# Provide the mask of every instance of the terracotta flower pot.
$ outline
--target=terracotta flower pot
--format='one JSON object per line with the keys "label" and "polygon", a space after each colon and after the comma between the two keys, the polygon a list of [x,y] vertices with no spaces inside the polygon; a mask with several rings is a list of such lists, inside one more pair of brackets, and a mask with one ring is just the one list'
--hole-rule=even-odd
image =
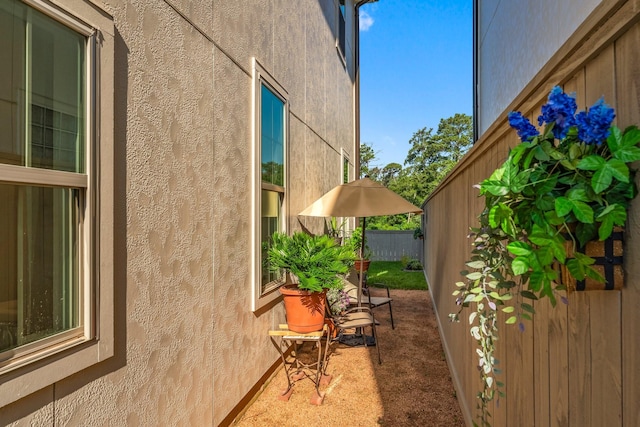
{"label": "terracotta flower pot", "polygon": [[[365,272],[369,269],[369,266],[371,261],[367,259],[362,260],[358,259],[359,260],[355,260],[354,269],[358,272],[362,271]],[[362,263],[362,267],[361,269],[361,265]]]}
{"label": "terracotta flower pot", "polygon": [[300,333],[308,333],[322,330],[325,320],[325,311],[326,291],[318,292],[303,291],[298,289],[296,285],[284,285],[279,288],[280,292],[284,297],[284,301],[286,313],[287,323],[289,330]]}

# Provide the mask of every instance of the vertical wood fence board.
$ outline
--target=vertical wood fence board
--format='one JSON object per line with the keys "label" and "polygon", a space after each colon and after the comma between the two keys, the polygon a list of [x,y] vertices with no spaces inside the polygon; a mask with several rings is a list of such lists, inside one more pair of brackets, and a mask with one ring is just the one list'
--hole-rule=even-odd
{"label": "vertical wood fence board", "polygon": [[535,425],[550,425],[550,389],[549,366],[549,326],[548,321],[549,309],[549,305],[548,301],[544,300],[535,302],[534,307],[536,312],[533,323],[534,337],[534,369],[536,373],[534,386],[535,400],[535,410],[534,417]]}
{"label": "vertical wood fence board", "polygon": [[[622,356],[622,389],[623,427],[636,427],[640,425],[640,405],[638,401],[640,397],[640,342],[639,336],[640,314],[640,262],[636,262],[640,257],[639,223],[630,221],[627,227],[625,240],[625,274],[626,282],[622,292]],[[618,98],[617,121],[621,129],[638,122],[640,115],[640,59],[638,55],[638,46],[640,46],[640,24],[637,24],[616,42],[616,79]],[[637,197],[632,203],[630,212],[640,210],[640,201]],[[640,175],[636,175],[636,184],[640,183]]]}
{"label": "vertical wood fence board", "polygon": [[592,383],[591,376],[591,339],[590,297],[584,292],[575,292],[570,295],[568,310],[569,323],[569,394],[571,398],[569,402],[569,426],[580,427],[591,425],[591,409],[592,405],[591,396]]}
{"label": "vertical wood fence board", "polygon": [[592,425],[622,425],[621,348],[621,303],[620,299],[621,291],[597,291],[590,294],[591,300],[590,306],[591,326],[591,346],[592,358],[591,362],[592,378]]}
{"label": "vertical wood fence board", "polygon": [[551,307],[547,300],[548,306],[548,343],[549,353],[548,366],[550,415],[550,426],[566,426],[568,423],[569,381],[568,376],[569,365],[568,354],[568,326],[567,321],[568,313],[567,306],[559,300],[556,307]]}

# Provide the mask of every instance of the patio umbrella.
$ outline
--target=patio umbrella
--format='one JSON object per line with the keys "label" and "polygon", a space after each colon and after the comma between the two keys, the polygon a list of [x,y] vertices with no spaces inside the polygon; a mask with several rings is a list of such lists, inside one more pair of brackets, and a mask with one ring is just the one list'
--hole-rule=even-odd
{"label": "patio umbrella", "polygon": [[[339,185],[328,192],[298,214],[302,216],[327,217],[359,217],[363,218],[362,231],[362,243],[360,255],[364,253],[366,217],[410,213],[421,214],[422,210],[387,188],[369,178],[365,177],[348,183]],[[361,301],[363,279],[363,271],[360,267],[358,297]]]}

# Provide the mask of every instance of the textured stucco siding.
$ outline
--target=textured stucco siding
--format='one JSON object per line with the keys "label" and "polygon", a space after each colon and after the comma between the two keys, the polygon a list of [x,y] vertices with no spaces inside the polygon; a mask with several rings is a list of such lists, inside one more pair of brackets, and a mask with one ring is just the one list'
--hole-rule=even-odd
{"label": "textured stucco siding", "polygon": [[[88,0],[112,16],[115,30],[115,221],[115,357],[0,409],[0,423],[43,425],[218,425],[229,415],[279,358],[266,332],[285,319],[281,302],[256,313],[250,311],[253,280],[251,273],[252,173],[252,60],[253,56],[288,93],[290,105],[288,152],[287,223],[290,231],[301,228],[295,214],[342,180],[341,150],[345,150],[354,164],[354,119],[353,40],[348,42],[347,66],[337,53],[334,36],[336,4],[333,0],[104,0]],[[314,232],[322,231],[323,220],[302,220]],[[83,0],[56,0],[63,7]]]}
{"label": "textured stucco siding", "polygon": [[516,1],[478,0],[478,41],[479,49],[482,53],[478,59],[478,85],[476,89],[478,100],[478,114],[476,118],[480,135],[484,133],[493,122],[497,120],[513,100],[513,93],[520,93],[562,45],[602,0],[522,0]]}

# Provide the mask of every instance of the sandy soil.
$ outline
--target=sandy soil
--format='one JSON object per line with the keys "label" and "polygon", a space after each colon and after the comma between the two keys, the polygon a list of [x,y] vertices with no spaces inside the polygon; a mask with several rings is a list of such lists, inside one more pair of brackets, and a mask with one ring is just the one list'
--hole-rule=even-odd
{"label": "sandy soil", "polygon": [[[407,426],[463,426],[464,423],[443,351],[428,291],[410,291],[392,290],[394,320],[397,327],[392,331],[387,306],[376,308],[374,312],[380,324],[377,329],[383,365],[377,364],[377,353],[375,348],[353,347],[335,343],[330,347],[327,371],[333,377],[329,385],[323,385],[320,389],[325,395],[322,406],[310,405],[309,400],[314,390],[314,384],[306,378],[296,382],[290,400],[286,402],[277,399],[279,392],[286,388],[287,382],[284,370],[280,369],[256,399],[234,425],[242,427],[287,426],[323,427],[378,426],[398,427]],[[305,343],[306,350],[314,352],[313,343]],[[371,293],[382,295],[380,289],[373,289]]]}

